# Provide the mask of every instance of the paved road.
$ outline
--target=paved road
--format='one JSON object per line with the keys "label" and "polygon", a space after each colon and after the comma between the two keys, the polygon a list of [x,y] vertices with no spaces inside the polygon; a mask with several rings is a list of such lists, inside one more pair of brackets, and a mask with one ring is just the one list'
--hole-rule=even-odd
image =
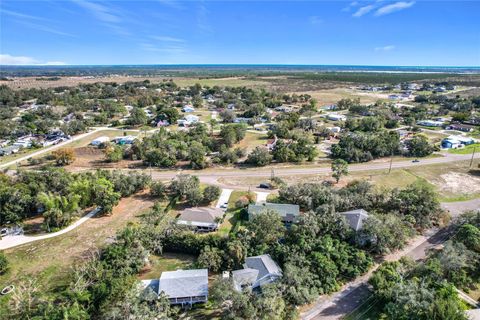
{"label": "paved road", "polygon": [[57,232],[45,234],[46,235],[36,236],[14,235],[10,235],[3,237],[0,241],[0,250],[3,250],[21,245],[32,242],[46,239],[55,237],[66,233],[76,228],[98,213],[101,209],[98,207],[87,214],[67,227]]}
{"label": "paved road", "polygon": [[[365,300],[371,294],[367,284],[368,279],[373,271],[378,265],[367,274],[359,278],[344,286],[342,290],[330,296],[323,296],[307,311],[301,314],[301,320],[329,320],[340,319],[353,311],[361,305]],[[407,256],[415,260],[423,260],[427,255],[429,250],[438,246],[445,242],[449,238],[451,229],[448,226],[439,230],[431,230],[423,237],[419,237],[418,241],[411,243],[407,248],[400,252],[384,259],[389,261],[397,260],[404,256]],[[452,217],[456,217],[465,211],[472,210],[480,210],[480,199],[476,199],[468,201],[451,203],[441,203],[442,207],[450,211]]]}
{"label": "paved road", "polygon": [[[272,173],[272,167],[264,168],[253,168],[215,169],[217,170],[208,169],[201,171],[190,170],[174,171],[153,171],[152,174],[155,179],[172,179],[179,173],[193,174],[204,180],[210,180],[225,177],[270,177]],[[402,161],[397,161],[392,163],[392,168],[405,168],[426,165],[438,164],[470,160],[472,155],[445,154],[444,156],[436,158],[431,158],[423,159],[415,163],[410,160]],[[331,172],[330,166],[317,167],[312,166],[298,168],[292,167],[286,167],[274,168],[275,176],[305,175],[324,174]],[[360,171],[383,170],[389,168],[391,162],[371,162],[360,164],[353,164],[349,166],[349,172]],[[475,159],[480,159],[480,153],[476,153]]]}
{"label": "paved road", "polygon": [[117,130],[116,128],[100,127],[96,127],[91,131],[75,136],[71,139],[49,147],[43,148],[37,151],[26,155],[6,163],[0,164],[0,169],[9,167],[33,157],[38,156],[51,151],[69,144],[70,143],[82,139],[99,131],[106,130]]}

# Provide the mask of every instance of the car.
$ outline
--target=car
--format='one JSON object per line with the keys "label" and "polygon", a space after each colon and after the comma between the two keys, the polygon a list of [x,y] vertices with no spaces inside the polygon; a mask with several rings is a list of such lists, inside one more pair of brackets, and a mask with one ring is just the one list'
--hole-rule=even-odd
{"label": "car", "polygon": [[221,205],[220,208],[224,209],[228,208],[228,203],[225,203]]}
{"label": "car", "polygon": [[414,163],[417,163],[421,161],[417,159],[416,159],[411,161]]}
{"label": "car", "polygon": [[0,236],[6,236],[8,233],[8,229],[6,228],[4,228],[0,230]]}
{"label": "car", "polygon": [[272,187],[270,183],[260,183],[259,188],[266,189],[271,189],[271,187]]}

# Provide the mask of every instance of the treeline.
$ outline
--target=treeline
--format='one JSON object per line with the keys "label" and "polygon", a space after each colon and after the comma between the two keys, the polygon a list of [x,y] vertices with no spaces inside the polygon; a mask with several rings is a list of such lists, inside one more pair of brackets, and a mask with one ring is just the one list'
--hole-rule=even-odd
{"label": "treeline", "polygon": [[439,319],[466,320],[465,309],[465,303],[459,298],[456,288],[466,291],[473,290],[480,279],[480,212],[471,212],[465,214],[455,223],[452,232],[454,237],[446,242],[443,248],[431,252],[425,262],[416,263],[408,260],[384,263],[374,274],[369,281],[374,290],[374,295],[383,317],[390,319],[418,319],[422,320]]}
{"label": "treeline", "polygon": [[53,231],[66,226],[76,217],[80,214],[80,210],[96,206],[101,207],[104,214],[109,214],[120,199],[144,189],[150,182],[150,177],[143,174],[135,173],[124,174],[117,171],[100,171],[84,173],[72,174],[60,168],[46,168],[38,171],[21,171],[15,176],[0,175],[0,217],[1,225],[21,223],[25,219],[41,214],[44,218],[44,226],[47,231]]}

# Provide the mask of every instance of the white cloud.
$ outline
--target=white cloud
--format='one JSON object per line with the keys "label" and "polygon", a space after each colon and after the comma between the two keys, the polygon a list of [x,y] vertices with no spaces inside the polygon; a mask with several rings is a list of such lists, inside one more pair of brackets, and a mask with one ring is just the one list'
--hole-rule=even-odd
{"label": "white cloud", "polygon": [[24,56],[14,56],[7,54],[0,54],[0,65],[66,65],[66,63],[65,62],[57,61],[53,61],[43,62],[36,59],[32,57]]}
{"label": "white cloud", "polygon": [[395,46],[393,45],[389,45],[381,47],[377,47],[373,50],[378,51],[385,52],[394,50],[395,48]]}
{"label": "white cloud", "polygon": [[366,6],[361,7],[351,16],[356,17],[360,17],[368,13],[374,9],[376,7],[373,5],[368,5]]}
{"label": "white cloud", "polygon": [[323,23],[323,19],[318,16],[311,16],[310,15],[309,20],[312,25],[317,25]]}
{"label": "white cloud", "polygon": [[152,39],[164,42],[176,42],[181,43],[186,42],[182,39],[168,36],[151,36]]}
{"label": "white cloud", "polygon": [[97,3],[81,0],[77,1],[75,1],[78,5],[86,9],[92,13],[98,20],[109,23],[116,23],[121,22],[121,20],[117,15],[113,14],[109,8],[105,6],[98,3]]}
{"label": "white cloud", "polygon": [[392,13],[398,11],[406,9],[412,7],[415,3],[415,1],[406,2],[404,1],[400,1],[395,3],[384,6],[380,8],[376,11],[374,15],[376,16],[380,16]]}

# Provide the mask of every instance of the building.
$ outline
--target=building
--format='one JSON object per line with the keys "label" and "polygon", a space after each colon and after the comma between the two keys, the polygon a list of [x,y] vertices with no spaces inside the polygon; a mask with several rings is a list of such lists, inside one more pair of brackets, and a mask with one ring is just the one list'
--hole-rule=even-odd
{"label": "building", "polygon": [[473,131],[475,127],[471,125],[461,124],[450,124],[447,128],[447,130],[453,130],[465,132],[471,132]]}
{"label": "building", "polygon": [[358,231],[362,229],[364,220],[368,218],[369,215],[368,212],[363,209],[358,209],[354,210],[338,213],[344,217],[347,223],[353,230]]}
{"label": "building", "polygon": [[137,138],[134,136],[123,136],[119,137],[115,137],[112,141],[113,142],[120,145],[124,145],[133,144],[133,143]]}
{"label": "building", "polygon": [[327,119],[333,121],[346,121],[347,117],[344,115],[331,113],[327,115]]}
{"label": "building", "polygon": [[219,226],[220,219],[222,219],[224,212],[222,209],[218,208],[203,207],[201,208],[195,207],[197,208],[189,208],[184,210],[180,215],[177,220],[177,224],[191,226],[200,232],[209,232],[217,230]]}
{"label": "building", "polygon": [[5,156],[17,153],[20,151],[21,147],[13,145],[12,146],[8,146],[1,148],[0,149],[0,156]]}
{"label": "building", "polygon": [[466,145],[474,144],[475,140],[469,137],[457,136],[450,136],[442,140],[441,144],[442,148],[450,149],[455,148],[460,148]]}
{"label": "building", "polygon": [[158,286],[158,296],[163,292],[168,298],[171,304],[191,305],[195,303],[205,303],[208,299],[208,269],[196,269],[192,270],[180,270],[163,272],[161,275]]}
{"label": "building", "polygon": [[190,105],[185,105],[182,109],[182,111],[187,113],[192,112],[196,111],[194,110],[196,109],[192,106]]}
{"label": "building", "polygon": [[272,210],[278,213],[286,226],[288,226],[298,221],[299,213],[299,205],[288,204],[266,203],[260,204],[250,204],[248,207],[248,216],[249,220],[253,218],[256,215],[266,210]]}
{"label": "building", "polygon": [[98,146],[102,144],[106,143],[110,141],[109,137],[105,136],[102,136],[97,138],[93,140],[92,139],[91,145],[96,146]]}
{"label": "building", "polygon": [[262,286],[274,282],[282,277],[282,270],[272,258],[267,254],[257,256],[247,257],[244,266],[243,264],[244,269],[232,271],[232,277],[234,286],[237,291],[241,291],[246,288],[252,288],[252,290],[260,290]]}
{"label": "building", "polygon": [[194,115],[187,115],[182,119],[177,120],[177,124],[180,126],[185,126],[185,127],[196,123],[199,122],[199,117]]}
{"label": "building", "polygon": [[418,125],[429,127],[442,127],[444,123],[445,122],[440,121],[430,120],[421,120],[417,122],[417,126]]}

